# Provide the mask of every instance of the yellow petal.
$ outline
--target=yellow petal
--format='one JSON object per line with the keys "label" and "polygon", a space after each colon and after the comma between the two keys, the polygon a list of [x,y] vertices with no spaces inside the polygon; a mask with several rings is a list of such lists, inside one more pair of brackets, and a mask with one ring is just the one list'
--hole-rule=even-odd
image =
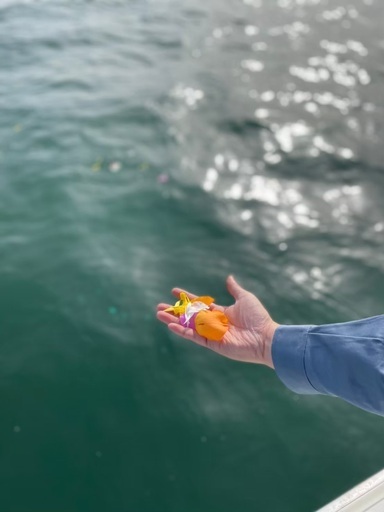
{"label": "yellow petal", "polygon": [[174,309],[174,314],[180,316],[185,313],[186,308],[186,304],[182,305],[176,306],[172,309]]}
{"label": "yellow petal", "polygon": [[184,302],[189,303],[190,301],[190,300],[186,294],[187,293],[181,292],[180,294],[180,298],[179,302],[181,303]]}
{"label": "yellow petal", "polygon": [[180,292],[180,300],[176,302],[174,306],[171,307],[166,309],[165,312],[170,312],[178,316],[180,316],[185,313],[185,311],[187,306],[190,302],[190,300],[184,292]]}

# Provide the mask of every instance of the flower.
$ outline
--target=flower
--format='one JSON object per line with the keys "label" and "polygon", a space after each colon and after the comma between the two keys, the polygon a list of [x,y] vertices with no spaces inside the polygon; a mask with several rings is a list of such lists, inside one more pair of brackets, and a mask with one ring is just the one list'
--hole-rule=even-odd
{"label": "flower", "polygon": [[[190,300],[186,293],[181,292],[179,301],[176,302],[174,306],[166,309],[165,311],[175,314],[176,316],[180,316],[186,313],[187,306],[202,302],[205,307],[202,309],[209,309],[209,306],[214,302],[214,298],[207,296],[196,297],[195,299]],[[197,308],[194,312],[201,311]]]}
{"label": "flower", "polygon": [[200,335],[212,341],[221,341],[228,329],[229,325],[228,318],[221,311],[209,309],[214,300],[211,296],[203,296],[190,300],[188,296],[183,292],[181,292],[179,301],[176,302],[174,306],[168,308],[164,311],[172,313],[180,318],[180,324],[185,327],[189,327],[193,329]]}

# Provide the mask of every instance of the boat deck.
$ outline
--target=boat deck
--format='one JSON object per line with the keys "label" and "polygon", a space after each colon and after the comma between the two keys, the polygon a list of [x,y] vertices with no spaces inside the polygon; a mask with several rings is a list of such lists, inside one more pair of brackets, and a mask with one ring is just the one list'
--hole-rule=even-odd
{"label": "boat deck", "polygon": [[384,512],[384,470],[383,470],[364,481],[327,505],[316,512]]}

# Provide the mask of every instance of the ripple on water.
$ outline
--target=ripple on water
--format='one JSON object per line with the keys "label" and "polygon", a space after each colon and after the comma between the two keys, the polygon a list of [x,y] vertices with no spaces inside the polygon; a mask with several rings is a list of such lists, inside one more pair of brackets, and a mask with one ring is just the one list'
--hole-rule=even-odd
{"label": "ripple on water", "polygon": [[[298,405],[271,374],[240,365],[209,356],[190,345],[176,343],[154,319],[153,306],[174,283],[225,297],[224,276],[232,271],[274,309],[279,320],[292,323],[336,321],[383,311],[384,242],[383,169],[382,33],[383,1],[277,0],[209,1],[75,0],[1,0],[0,5],[0,189],[0,236],[3,278],[17,272],[25,283],[35,283],[54,291],[46,296],[29,287],[3,287],[2,367],[9,376],[1,390],[6,398],[23,395],[23,400],[3,400],[3,433],[31,446],[65,446],[61,463],[53,465],[50,450],[40,450],[39,457],[27,457],[13,441],[2,454],[2,510],[25,510],[34,506],[28,493],[14,492],[20,467],[36,499],[50,509],[70,509],[76,496],[90,511],[97,500],[109,510],[167,509],[200,510],[313,510],[382,460],[382,428],[370,418],[331,400],[304,399]],[[347,417],[362,430],[355,437],[341,426]],[[349,467],[324,481],[331,454],[334,467]],[[109,466],[99,476],[77,460]],[[190,501],[190,474],[203,483]],[[192,445],[186,465],[177,448]],[[42,414],[32,417],[30,404],[37,401]],[[163,443],[147,436],[154,424]],[[59,491],[46,494],[41,481]],[[85,414],[67,414],[70,408],[78,412],[86,402]],[[227,462],[219,467],[212,462],[217,455]],[[28,399],[28,371],[34,384]],[[234,484],[233,476],[240,466],[244,471]],[[96,421],[93,434],[87,423],[93,417]],[[59,481],[68,481],[60,497]],[[161,473],[176,492],[163,485]],[[295,492],[305,480],[306,493]],[[221,440],[226,439],[225,450],[219,453]],[[137,454],[143,464],[131,464]],[[284,488],[281,496],[271,488]],[[41,394],[33,392],[40,381]],[[283,468],[290,465],[289,479]]]}

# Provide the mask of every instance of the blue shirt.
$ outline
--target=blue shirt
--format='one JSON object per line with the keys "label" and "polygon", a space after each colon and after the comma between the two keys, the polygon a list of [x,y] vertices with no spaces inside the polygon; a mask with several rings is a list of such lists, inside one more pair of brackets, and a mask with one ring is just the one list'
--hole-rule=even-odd
{"label": "blue shirt", "polygon": [[305,394],[324,394],[339,397],[363,409],[384,416],[384,315],[356,321],[318,326],[311,325],[295,326],[283,325],[277,328],[272,342],[272,359],[278,376],[286,386],[296,393]]}

